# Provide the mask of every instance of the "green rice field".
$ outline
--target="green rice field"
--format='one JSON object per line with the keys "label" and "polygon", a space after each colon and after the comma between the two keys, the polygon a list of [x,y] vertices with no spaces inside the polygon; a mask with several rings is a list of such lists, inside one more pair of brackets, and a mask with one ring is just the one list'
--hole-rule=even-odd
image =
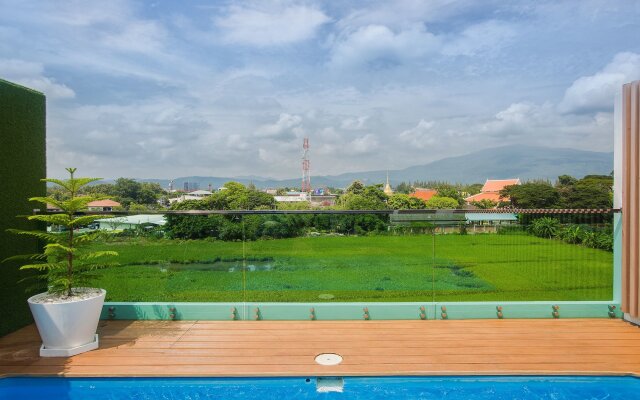
{"label": "green rice field", "polygon": [[107,289],[107,301],[252,302],[462,301],[609,300],[612,296],[613,257],[612,252],[521,234],[510,234],[379,236],[327,236],[245,242],[156,240],[132,239],[102,243],[96,247],[118,251],[120,266],[101,270],[95,286]]}

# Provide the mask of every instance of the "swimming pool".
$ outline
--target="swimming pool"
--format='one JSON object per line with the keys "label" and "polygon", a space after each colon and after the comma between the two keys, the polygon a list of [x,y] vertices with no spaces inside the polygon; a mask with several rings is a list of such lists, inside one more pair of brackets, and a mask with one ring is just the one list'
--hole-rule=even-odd
{"label": "swimming pool", "polygon": [[510,377],[350,377],[319,380],[315,378],[8,378],[0,379],[0,399],[17,399],[21,400],[38,399],[83,399],[102,400],[191,399],[330,399],[464,399],[552,399],[556,400],[573,399],[640,399],[640,379],[632,377]]}

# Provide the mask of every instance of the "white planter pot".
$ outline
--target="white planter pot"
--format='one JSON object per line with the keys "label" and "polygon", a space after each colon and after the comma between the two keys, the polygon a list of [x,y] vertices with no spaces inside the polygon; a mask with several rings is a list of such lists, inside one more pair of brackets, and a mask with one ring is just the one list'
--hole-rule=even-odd
{"label": "white planter pot", "polygon": [[27,300],[43,343],[41,350],[41,356],[69,356],[97,348],[97,337],[96,332],[100,315],[106,294],[106,290],[100,289],[100,293],[92,297],[74,301],[54,303],[39,303],[32,300],[47,294],[35,295]]}

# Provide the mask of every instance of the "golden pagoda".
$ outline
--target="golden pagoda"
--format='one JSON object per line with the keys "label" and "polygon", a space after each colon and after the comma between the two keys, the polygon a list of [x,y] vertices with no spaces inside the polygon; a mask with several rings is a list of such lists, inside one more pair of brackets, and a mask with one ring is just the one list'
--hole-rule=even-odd
{"label": "golden pagoda", "polygon": [[387,170],[387,177],[386,184],[385,184],[383,192],[387,195],[389,196],[393,195],[393,191],[390,185],[389,180],[389,174]]}

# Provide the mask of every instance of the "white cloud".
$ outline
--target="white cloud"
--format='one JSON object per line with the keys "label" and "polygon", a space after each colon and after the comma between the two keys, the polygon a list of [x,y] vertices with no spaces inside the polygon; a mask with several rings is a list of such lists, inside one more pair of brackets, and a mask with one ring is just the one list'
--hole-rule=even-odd
{"label": "white cloud", "polygon": [[525,103],[513,103],[507,108],[499,112],[495,116],[495,118],[500,121],[517,124],[525,122],[532,114],[537,113],[538,108],[531,104]]}
{"label": "white cloud", "polygon": [[234,150],[246,151],[246,150],[250,149],[250,144],[246,137],[242,135],[236,134],[232,134],[227,137],[226,141],[226,145],[229,149]]}
{"label": "white cloud", "polygon": [[337,41],[332,50],[331,65],[338,68],[346,68],[368,66],[376,68],[399,64],[410,60],[414,60],[437,50],[439,46],[439,39],[429,32],[420,24],[416,24],[405,29],[395,32],[385,25],[369,25],[360,28]]}
{"label": "white cloud", "polygon": [[256,137],[276,139],[279,140],[290,140],[302,134],[303,133],[302,122],[302,117],[295,115],[291,115],[283,112],[275,123],[263,125],[258,128],[255,133]]}
{"label": "white cloud", "polygon": [[44,72],[44,68],[42,64],[22,60],[12,59],[0,59],[0,77],[42,92],[50,99],[54,99],[75,98],[75,92],[67,86],[56,82],[55,79],[45,76]]}
{"label": "white cloud", "polygon": [[167,32],[161,25],[153,21],[135,20],[127,24],[112,32],[107,33],[102,40],[105,45],[116,50],[138,53],[145,53],[158,52],[164,48],[164,43],[167,38]]}
{"label": "white cloud", "polygon": [[314,37],[318,28],[331,20],[322,11],[314,7],[299,5],[290,5],[283,7],[279,6],[271,8],[265,7],[244,7],[232,6],[226,16],[215,19],[215,24],[222,30],[223,38],[226,42],[243,44],[255,46],[266,46],[288,44],[304,41]]}
{"label": "white cloud", "polygon": [[426,121],[422,118],[415,127],[404,131],[399,135],[399,139],[409,144],[414,147],[423,148],[433,144],[438,139],[436,132],[432,129],[435,125],[435,121]]}
{"label": "white cloud", "polygon": [[84,170],[96,171],[95,175],[108,177],[121,176],[149,176],[154,170],[166,172],[177,165],[183,165],[196,159],[203,164],[207,161],[207,153],[214,154],[218,148],[208,146],[209,141],[207,137],[211,132],[210,123],[193,108],[174,100],[161,98],[154,98],[125,104],[115,104],[68,106],[63,113],[58,110],[48,113],[48,154],[56,155],[50,161],[49,166],[54,175],[62,170],[63,164],[84,166]]}
{"label": "white cloud", "polygon": [[[127,19],[131,16],[130,6],[126,0],[113,0],[102,2],[97,2],[88,6],[83,1],[73,0],[71,1],[59,1],[54,4],[44,5],[46,11],[40,17],[54,21],[57,23],[71,26],[84,27],[88,27],[107,23],[111,24],[120,22]],[[37,4],[31,9],[37,9],[44,6],[41,4]]]}
{"label": "white cloud", "polygon": [[[612,7],[603,0],[587,0],[587,4],[562,4],[549,0],[530,5],[513,5],[495,0],[412,0],[340,2],[318,2],[314,0],[251,0],[212,2],[209,6],[116,0],[83,6],[81,0],[64,0],[49,3],[36,0],[4,0],[9,5],[0,16],[0,70],[1,76],[46,92],[49,98],[67,98],[48,103],[49,169],[54,173],[69,163],[98,176],[269,175],[285,178],[299,175],[302,136],[310,136],[313,173],[319,175],[387,168],[401,168],[484,148],[515,143],[611,150],[611,95],[600,90],[610,74],[632,79],[640,47],[628,33],[636,26],[640,9],[625,4]],[[603,68],[617,51],[632,51],[627,57]],[[599,93],[593,96],[572,93],[588,89]],[[580,104],[586,98],[601,105]],[[558,105],[568,87],[563,105]]]}
{"label": "white cloud", "polygon": [[347,28],[332,42],[330,66],[340,68],[347,68],[370,67],[374,69],[403,64],[412,64],[413,68],[417,61],[425,61],[438,55],[453,56],[474,56],[479,54],[494,53],[513,41],[516,35],[516,31],[512,25],[501,21],[489,20],[469,26],[459,33],[443,34],[436,35],[428,31],[424,23],[406,23],[396,29],[384,24],[371,24],[353,28]]}
{"label": "white cloud", "polygon": [[486,146],[492,146],[516,142],[546,146],[577,148],[588,150],[611,151],[613,122],[612,113],[580,114],[563,114],[558,112],[553,104],[548,102],[541,104],[519,102],[521,103],[514,103],[497,113],[493,119],[475,124],[469,129],[475,132],[477,140],[482,140]]}
{"label": "white cloud", "polygon": [[344,119],[341,123],[341,129],[350,130],[360,130],[364,128],[366,124],[366,121],[370,118],[367,116],[359,116],[361,117],[350,118]]}
{"label": "white cloud", "polygon": [[371,153],[375,151],[379,148],[379,144],[377,139],[375,135],[371,134],[366,134],[366,135],[353,139],[348,145],[348,147],[344,149],[349,153],[356,154],[362,154]]}
{"label": "white cloud", "polygon": [[612,61],[601,70],[594,74],[589,76],[584,76],[574,81],[572,85],[566,90],[563,99],[557,108],[564,113],[572,113],[589,112],[607,110],[611,110],[613,106],[615,93],[623,84],[633,80],[640,79],[640,54],[628,52],[623,52],[615,55]]}
{"label": "white cloud", "polygon": [[550,127],[560,128],[562,124],[560,116],[555,113],[552,103],[546,103],[541,105],[537,104],[523,102],[511,103],[508,107],[496,113],[493,118],[485,122],[480,122],[476,128],[488,141],[495,140],[504,140],[510,138],[518,137],[526,139],[533,139],[534,136],[541,137],[545,137],[548,132]]}
{"label": "white cloud", "polygon": [[516,34],[516,32],[513,26],[504,22],[494,20],[490,20],[469,26],[460,33],[452,37],[444,46],[442,52],[446,55],[455,56],[459,55],[468,56],[473,56],[480,53],[493,52],[502,47],[512,42]]}
{"label": "white cloud", "polygon": [[355,28],[363,26],[382,24],[396,29],[400,29],[414,23],[435,22],[441,22],[450,17],[478,6],[477,2],[470,0],[396,0],[392,1],[384,1],[377,3],[373,2],[367,3],[366,7],[359,8],[352,11],[338,22],[339,28]]}

